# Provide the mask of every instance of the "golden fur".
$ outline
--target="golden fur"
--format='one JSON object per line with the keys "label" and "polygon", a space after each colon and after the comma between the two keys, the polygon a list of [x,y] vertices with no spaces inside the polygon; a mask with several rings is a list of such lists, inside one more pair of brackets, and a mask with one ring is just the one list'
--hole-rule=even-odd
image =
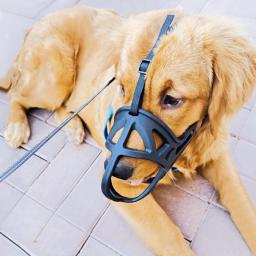
{"label": "golden fur", "polygon": [[[187,178],[199,171],[213,184],[220,194],[221,201],[230,212],[231,216],[251,250],[256,255],[256,211],[248,197],[230,159],[228,148],[228,140],[229,136],[228,123],[230,116],[238,111],[248,98],[256,82],[256,49],[246,36],[237,27],[232,25],[225,19],[186,15],[176,10],[161,10],[123,18],[111,11],[94,9],[79,6],[49,15],[35,24],[27,34],[22,48],[8,74],[1,81],[0,86],[5,89],[10,88],[10,114],[4,137],[10,146],[17,147],[28,140],[30,132],[25,110],[34,107],[45,108],[56,112],[56,118],[60,122],[98,90],[115,74],[117,80],[65,128],[76,143],[81,143],[84,136],[83,121],[97,143],[104,148],[103,127],[107,110],[110,104],[116,109],[122,105],[131,103],[138,76],[137,69],[141,59],[145,56],[152,46],[159,30],[167,14],[175,14],[176,25],[173,33],[163,36],[159,44],[148,73],[142,107],[155,114],[171,127],[177,136],[183,133],[188,126],[196,121],[200,122],[208,111],[208,119],[206,124],[197,130],[196,136],[175,164]],[[150,194],[145,199],[133,204],[116,203],[117,206],[157,255],[179,256],[194,255],[185,242],[181,233]],[[157,171],[157,165],[148,161],[125,158],[121,161],[134,167],[135,171],[130,180],[139,180]],[[121,180],[115,180],[115,185],[122,194],[131,196],[141,192],[145,185],[131,186]],[[171,109],[162,107],[161,100],[164,94],[183,99],[184,103],[181,107]],[[129,145],[134,148],[143,148],[142,142],[135,132],[128,141]],[[161,145],[161,139],[155,134],[156,145]]]}

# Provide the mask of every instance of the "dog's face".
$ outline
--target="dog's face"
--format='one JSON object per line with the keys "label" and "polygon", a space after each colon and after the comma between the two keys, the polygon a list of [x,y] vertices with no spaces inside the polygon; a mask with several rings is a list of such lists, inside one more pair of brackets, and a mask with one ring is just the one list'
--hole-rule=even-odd
{"label": "dog's face", "polygon": [[[202,25],[204,21],[193,18],[180,24],[174,33],[163,37],[156,52],[147,76],[143,100],[143,108],[157,116],[172,129],[176,136],[180,136],[192,123],[201,122],[207,114],[209,121],[206,130],[214,136],[222,119],[238,110],[251,92],[255,78],[256,59],[255,51],[250,44],[244,37],[237,34],[237,30],[230,26],[220,27],[212,21],[208,21],[208,25]],[[126,105],[131,103],[138,76],[136,72],[141,58],[147,54],[139,44],[145,44],[148,39],[139,39],[136,46],[125,51],[127,56],[121,59],[126,63],[121,63],[119,79],[122,89],[122,104]],[[138,184],[155,173],[159,167],[156,163],[141,159],[134,159],[123,157],[116,168],[116,174],[129,180],[131,184]],[[126,146],[130,148],[143,150],[144,146],[141,138],[136,132],[132,132]],[[154,133],[155,146],[160,147],[162,143],[161,137]],[[192,140],[190,147],[198,146],[198,139],[195,145]],[[114,137],[114,141],[118,140],[120,132]]]}

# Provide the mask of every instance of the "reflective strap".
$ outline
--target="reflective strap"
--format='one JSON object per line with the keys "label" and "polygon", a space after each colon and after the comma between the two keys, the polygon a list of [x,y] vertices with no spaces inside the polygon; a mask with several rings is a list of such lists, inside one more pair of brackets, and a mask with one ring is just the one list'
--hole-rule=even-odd
{"label": "reflective strap", "polygon": [[108,109],[108,111],[106,119],[104,124],[104,128],[103,132],[104,130],[104,136],[106,140],[108,136],[108,125],[112,118],[113,114],[113,109],[111,105],[110,105]]}

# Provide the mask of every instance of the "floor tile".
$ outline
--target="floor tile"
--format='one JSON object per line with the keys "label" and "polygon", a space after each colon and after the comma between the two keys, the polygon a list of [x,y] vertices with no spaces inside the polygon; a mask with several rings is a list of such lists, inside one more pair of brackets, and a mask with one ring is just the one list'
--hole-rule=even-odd
{"label": "floor tile", "polygon": [[250,114],[246,121],[242,129],[241,133],[241,137],[255,144],[256,144],[256,116],[255,112],[250,112]]}
{"label": "floor tile", "polygon": [[117,211],[111,205],[106,213],[99,222],[91,235],[99,241],[105,244],[119,253],[123,255],[130,256],[140,255],[147,256],[153,256],[152,252],[144,244],[141,239],[137,236],[135,232]]}
{"label": "floor tile", "polygon": [[6,125],[8,115],[9,111],[9,109],[8,105],[0,101],[0,131],[4,129]]}
{"label": "floor tile", "polygon": [[211,207],[204,222],[201,226],[196,237],[195,238],[192,243],[192,248],[197,256],[217,256],[250,256],[251,254],[247,246],[236,228],[233,223],[228,213],[220,209],[215,207]]}
{"label": "floor tile", "polygon": [[[256,29],[255,25],[256,21],[256,14],[254,18],[243,17],[243,18],[236,17],[232,17],[236,23],[238,23],[242,28],[255,43],[256,41]],[[249,105],[253,99],[255,103],[255,92],[253,96],[248,102],[247,102],[245,106],[250,107]]]}
{"label": "floor tile", "polygon": [[1,255],[6,256],[28,256],[28,254],[26,253],[21,249],[13,243],[7,239],[7,238],[0,234],[0,251]]}
{"label": "floor tile", "polygon": [[43,121],[46,121],[52,114],[53,113],[44,109],[34,108],[35,109],[31,109],[29,112],[29,114]]}
{"label": "floor tile", "polygon": [[161,206],[172,220],[181,230],[184,235],[187,239],[192,240],[195,235],[198,228],[205,216],[206,212],[208,208],[208,203],[201,200],[175,187],[176,186],[160,186],[154,191],[154,195],[156,199]]}
{"label": "floor tile", "polygon": [[[0,183],[0,224],[4,220],[15,206],[21,198],[23,195],[21,192],[12,187],[5,183]],[[1,253],[1,249],[0,251]]]}
{"label": "floor tile", "polygon": [[0,9],[3,10],[19,15],[20,15],[33,18],[34,17],[43,9],[47,7],[53,0],[28,0],[24,1],[14,0],[10,0],[6,1],[0,1]]}
{"label": "floor tile", "polygon": [[86,232],[89,233],[102,215],[107,207],[109,202],[103,195],[100,188],[101,186],[101,182],[102,172],[104,168],[103,164],[104,164],[102,155],[93,163],[93,164],[87,172],[82,178],[73,190],[60,207],[57,213],[67,220],[81,229]]}
{"label": "floor tile", "polygon": [[208,181],[199,175],[196,175],[191,178],[193,179],[180,178],[175,182],[176,186],[187,192],[192,194],[195,195],[203,200],[208,201],[209,201],[212,196],[214,192],[214,188],[212,187]]}
{"label": "floor tile", "polygon": [[9,99],[7,91],[0,89],[0,101],[4,103],[8,103],[9,101]]}
{"label": "floor tile", "polygon": [[182,1],[178,4],[183,8],[184,8],[185,11],[189,13],[196,13],[200,12],[200,11],[204,6],[207,2],[209,0],[180,0]]}
{"label": "floor tile", "polygon": [[234,152],[237,145],[239,141],[240,140],[232,136],[230,136],[230,142],[229,143],[230,147],[230,151],[233,152]]}
{"label": "floor tile", "polygon": [[55,118],[55,113],[53,113],[47,120],[46,122],[51,125],[51,126],[56,127],[57,125]]}
{"label": "floor tile", "polygon": [[173,8],[177,6],[179,4],[180,0],[163,0],[153,1],[155,0],[140,1],[140,5],[136,0],[125,1],[113,0],[106,1],[102,0],[82,0],[78,3],[81,4],[85,4],[89,6],[100,8],[114,9],[116,11],[120,14],[125,15],[131,14],[134,13],[138,13],[152,10],[168,8]]}
{"label": "floor tile", "polygon": [[244,184],[246,189],[248,193],[250,198],[252,201],[256,209],[256,180],[248,179],[250,178],[244,177],[242,175],[241,179],[242,177],[243,184]]}
{"label": "floor tile", "polygon": [[116,256],[121,255],[114,251],[110,248],[106,246],[94,239],[90,237],[81,251],[78,255],[79,256],[98,256],[102,255],[107,256]]}
{"label": "floor tile", "polygon": [[82,174],[86,172],[96,158],[99,153],[99,151],[93,147],[87,144],[77,145],[73,145],[72,143],[68,143],[42,174],[31,187],[27,194],[44,205],[48,208],[56,210],[62,202],[68,195],[71,191],[78,181]]}
{"label": "floor tile", "polygon": [[[0,1],[0,31],[1,35],[0,48],[0,59],[5,61],[0,61],[0,77],[4,76],[10,67],[17,54],[17,53],[23,42],[25,31],[32,25],[34,21],[26,18],[3,12],[1,6],[13,1]],[[27,1],[16,1],[22,4]]]}
{"label": "floor tile", "polygon": [[72,225],[61,218],[55,215],[51,219],[36,238],[32,247],[31,250],[36,256],[74,256],[78,253],[84,242],[88,236]]}
{"label": "floor tile", "polygon": [[256,146],[250,143],[243,140],[240,140],[234,152],[234,160],[236,164],[237,168],[240,173],[244,175],[252,178],[256,180],[256,157],[255,159],[256,153]]}
{"label": "floor tile", "polygon": [[240,112],[235,115],[231,120],[230,126],[230,130],[231,134],[235,136],[240,137],[242,132],[242,128],[245,126],[245,122],[246,122],[250,115],[250,112],[246,109],[241,109]]}
{"label": "floor tile", "polygon": [[[19,190],[25,193],[40,174],[41,174],[48,164],[47,162],[41,159],[36,156],[32,156],[29,160],[20,167],[11,175],[6,179],[6,182],[17,188]],[[0,161],[0,174],[1,174],[16,161],[22,157],[26,152],[25,150],[20,148],[16,149],[10,148],[6,143],[2,137],[0,137],[0,152],[2,153]]]}
{"label": "floor tile", "polygon": [[24,196],[4,221],[1,225],[0,230],[15,242],[21,246],[26,250],[29,251],[30,249],[36,241],[36,239],[52,215],[51,211],[38,204],[38,203],[26,196]]}
{"label": "floor tile", "polygon": [[204,14],[217,15],[221,16],[222,15],[226,15],[242,17],[246,17],[255,18],[255,14],[256,2],[253,0],[236,0],[235,2],[232,0],[224,0],[226,1],[218,0],[210,0],[204,7],[202,11]]}
{"label": "floor tile", "polygon": [[[26,144],[22,146],[26,149],[30,149],[38,143],[43,139],[51,132],[52,132],[54,128],[44,122],[43,122],[36,118],[30,116],[29,121],[31,129],[31,136],[27,144]],[[56,135],[43,146],[37,153],[39,156],[49,161],[53,159],[64,146],[66,144],[67,140],[66,134],[62,131],[59,131]]]}
{"label": "floor tile", "polygon": [[79,2],[79,0],[56,0],[46,8],[41,11],[37,17],[37,18],[42,17],[43,17],[48,14],[62,9],[71,7],[75,5],[75,4]]}

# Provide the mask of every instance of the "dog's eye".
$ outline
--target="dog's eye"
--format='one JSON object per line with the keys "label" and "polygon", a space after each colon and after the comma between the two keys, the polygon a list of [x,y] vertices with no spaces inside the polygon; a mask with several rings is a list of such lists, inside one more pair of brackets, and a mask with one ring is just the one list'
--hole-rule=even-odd
{"label": "dog's eye", "polygon": [[175,98],[169,95],[165,95],[162,101],[162,105],[166,108],[176,108],[180,107],[183,103],[183,100],[181,99]]}

